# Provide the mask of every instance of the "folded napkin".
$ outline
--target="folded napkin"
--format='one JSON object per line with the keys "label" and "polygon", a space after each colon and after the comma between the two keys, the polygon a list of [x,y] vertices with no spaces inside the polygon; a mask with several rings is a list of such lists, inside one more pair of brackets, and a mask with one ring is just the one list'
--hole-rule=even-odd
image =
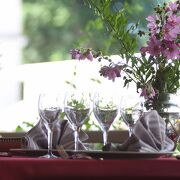
{"label": "folded napkin", "polygon": [[174,143],[166,134],[166,126],[165,122],[159,114],[154,110],[151,111],[144,114],[137,122],[134,127],[133,131],[133,135],[127,139],[124,143],[113,147],[112,145],[108,145],[103,148],[103,150],[113,150],[126,151],[147,152],[167,152],[171,151],[175,148],[175,144]]}
{"label": "folded napkin", "polygon": [[[47,141],[47,130],[43,122],[44,121],[40,119],[38,123],[29,131],[26,134],[22,139],[22,148],[25,149],[30,149],[34,150],[43,149],[47,149],[48,146]],[[72,129],[67,120],[61,120],[63,121],[58,120],[56,124],[54,126],[53,132],[52,145],[53,149],[56,149],[57,146],[61,145],[65,148],[63,149],[74,149],[74,133]],[[82,130],[80,133],[79,149],[86,149],[86,148],[82,143],[82,141],[86,140],[88,137]]]}

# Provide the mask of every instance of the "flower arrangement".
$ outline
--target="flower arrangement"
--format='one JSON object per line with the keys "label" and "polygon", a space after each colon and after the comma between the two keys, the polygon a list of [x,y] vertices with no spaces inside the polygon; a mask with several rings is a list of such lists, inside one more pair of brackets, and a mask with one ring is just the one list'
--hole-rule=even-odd
{"label": "flower arrangement", "polygon": [[[94,6],[95,9],[100,15],[104,21],[108,22],[109,26],[114,32],[113,36],[117,38],[121,43],[124,51],[120,52],[120,56],[122,59],[118,63],[114,63],[109,57],[103,56],[100,52],[96,53],[91,49],[75,49],[71,50],[71,54],[73,59],[77,59],[82,60],[87,59],[91,61],[96,57],[99,57],[98,60],[105,59],[109,61],[109,65],[103,66],[100,70],[100,75],[113,81],[118,77],[122,77],[124,81],[124,86],[127,86],[130,82],[134,82],[136,84],[137,90],[146,100],[146,105],[147,109],[156,109],[158,105],[158,100],[159,94],[164,93],[176,93],[180,86],[180,81],[179,83],[180,75],[180,18],[179,14],[180,6],[180,1],[178,0],[174,2],[165,3],[161,6],[159,5],[154,8],[155,14],[147,17],[146,19],[148,22],[147,26],[149,30],[147,34],[148,34],[148,38],[147,45],[140,48],[140,56],[138,56],[129,48],[131,50],[127,50],[134,41],[133,36],[130,40],[130,34],[128,34],[130,31],[135,29],[135,27],[131,27],[125,34],[119,33],[119,28],[126,28],[126,26],[122,26],[119,22],[122,17],[122,11],[120,16],[117,14],[110,15],[106,7],[106,12],[96,6],[95,5],[95,1],[88,0],[89,3]],[[146,35],[146,32],[140,31],[136,34],[140,36]],[[113,19],[114,19],[116,23],[112,23]],[[112,19],[107,19],[110,17]]]}

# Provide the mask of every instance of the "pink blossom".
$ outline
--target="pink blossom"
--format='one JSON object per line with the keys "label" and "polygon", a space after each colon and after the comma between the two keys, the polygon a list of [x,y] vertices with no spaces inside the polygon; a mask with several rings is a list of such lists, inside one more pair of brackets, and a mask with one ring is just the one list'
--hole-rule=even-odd
{"label": "pink blossom", "polygon": [[167,10],[169,11],[173,11],[173,12],[177,11],[178,7],[178,4],[175,2],[169,2],[169,6]]}
{"label": "pink blossom", "polygon": [[141,47],[140,50],[141,54],[145,55],[148,50],[148,48],[146,47]]}
{"label": "pink blossom", "polygon": [[178,45],[172,42],[167,42],[166,40],[165,45],[164,49],[163,47],[162,53],[167,59],[171,59],[172,60],[178,58],[179,54],[180,54],[180,50],[177,48],[179,48]]}
{"label": "pink blossom", "polygon": [[119,68],[119,66],[112,67],[108,66],[103,66],[100,71],[100,75],[101,75],[108,78],[110,80],[115,81],[116,76],[117,77],[120,77],[121,76],[120,72],[121,74],[121,68]]}
{"label": "pink blossom", "polygon": [[116,74],[116,77],[121,77],[121,70],[120,66],[115,66],[113,69]]}
{"label": "pink blossom", "polygon": [[79,49],[72,49],[71,51],[70,49],[71,58],[74,59],[79,59],[79,61],[82,57],[82,54]]}
{"label": "pink blossom", "polygon": [[147,26],[149,29],[150,29],[152,34],[154,34],[155,33],[157,29],[156,18],[155,16],[149,16],[145,19],[149,22]]}
{"label": "pink blossom", "polygon": [[149,84],[143,88],[141,93],[140,96],[142,96],[146,99],[152,99],[156,96],[156,92],[152,86],[152,85]]}
{"label": "pink blossom", "polygon": [[176,14],[173,14],[169,16],[167,20],[167,24],[173,27],[176,26],[180,26],[180,17],[175,15]]}
{"label": "pink blossom", "polygon": [[171,27],[167,24],[166,24],[163,29],[164,36],[164,40],[170,41],[174,41],[177,37],[180,31],[180,27],[179,26],[175,26],[174,28]]}
{"label": "pink blossom", "polygon": [[177,15],[172,14],[172,16],[171,14],[167,20],[167,22],[164,26],[162,30],[163,32],[164,40],[171,41],[175,40],[180,32],[180,17],[175,16]]}
{"label": "pink blossom", "polygon": [[93,54],[91,50],[89,49],[87,49],[87,51],[83,53],[78,49],[73,49],[71,50],[70,51],[70,52],[72,59],[85,60],[86,58],[91,61],[93,60]]}
{"label": "pink blossom", "polygon": [[159,56],[161,52],[161,41],[158,40],[155,36],[151,36],[147,44],[149,45],[147,47],[148,51],[147,51],[150,55],[155,56]]}
{"label": "pink blossom", "polygon": [[86,56],[87,59],[91,61],[93,61],[93,56],[92,51],[89,50]]}

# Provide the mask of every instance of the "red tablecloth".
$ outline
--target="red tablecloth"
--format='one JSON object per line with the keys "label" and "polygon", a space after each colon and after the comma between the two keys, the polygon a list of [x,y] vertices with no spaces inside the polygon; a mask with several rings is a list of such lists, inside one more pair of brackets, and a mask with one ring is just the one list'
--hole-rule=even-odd
{"label": "red tablecloth", "polygon": [[162,180],[169,179],[171,180],[176,179],[180,179],[180,161],[173,158],[148,159],[146,160],[92,160],[73,160],[51,159],[32,158],[18,157],[0,157],[0,180],[6,180],[34,179],[50,179],[86,179],[123,179],[145,179],[159,179],[157,180],[164,179]]}

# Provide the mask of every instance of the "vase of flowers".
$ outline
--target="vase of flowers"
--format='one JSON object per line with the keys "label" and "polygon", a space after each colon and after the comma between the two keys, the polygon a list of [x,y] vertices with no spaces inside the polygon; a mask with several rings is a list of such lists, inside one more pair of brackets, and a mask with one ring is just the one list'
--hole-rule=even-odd
{"label": "vase of flowers", "polygon": [[[167,3],[165,3],[154,8],[154,14],[146,18],[147,22],[148,32],[138,31],[137,36],[142,36],[147,34],[148,39],[146,45],[140,48],[140,55],[135,53],[131,48],[134,43],[134,37],[130,36],[130,31],[135,29],[137,27],[132,27],[127,30],[127,26],[121,23],[128,21],[121,21],[122,18],[126,18],[123,11],[112,14],[107,7],[110,6],[110,1],[104,1],[104,5],[102,1],[87,0],[91,7],[94,7],[95,11],[100,15],[105,23],[108,24],[108,29],[113,32],[113,37],[117,38],[122,45],[120,53],[120,60],[118,63],[114,63],[109,56],[104,56],[100,53],[88,48],[87,50],[76,49],[71,51],[72,58],[81,60],[86,58],[92,61],[97,55],[99,61],[103,59],[109,61],[109,65],[102,66],[100,70],[100,75],[113,81],[118,77],[124,78],[124,86],[128,86],[128,84],[132,82],[136,84],[137,91],[145,100],[145,106],[147,110],[152,109],[156,109],[157,111],[162,113],[165,105],[171,101],[166,99],[172,96],[169,94],[176,94],[180,86],[180,15],[180,2],[179,0]],[[121,31],[123,27],[125,31]]]}

